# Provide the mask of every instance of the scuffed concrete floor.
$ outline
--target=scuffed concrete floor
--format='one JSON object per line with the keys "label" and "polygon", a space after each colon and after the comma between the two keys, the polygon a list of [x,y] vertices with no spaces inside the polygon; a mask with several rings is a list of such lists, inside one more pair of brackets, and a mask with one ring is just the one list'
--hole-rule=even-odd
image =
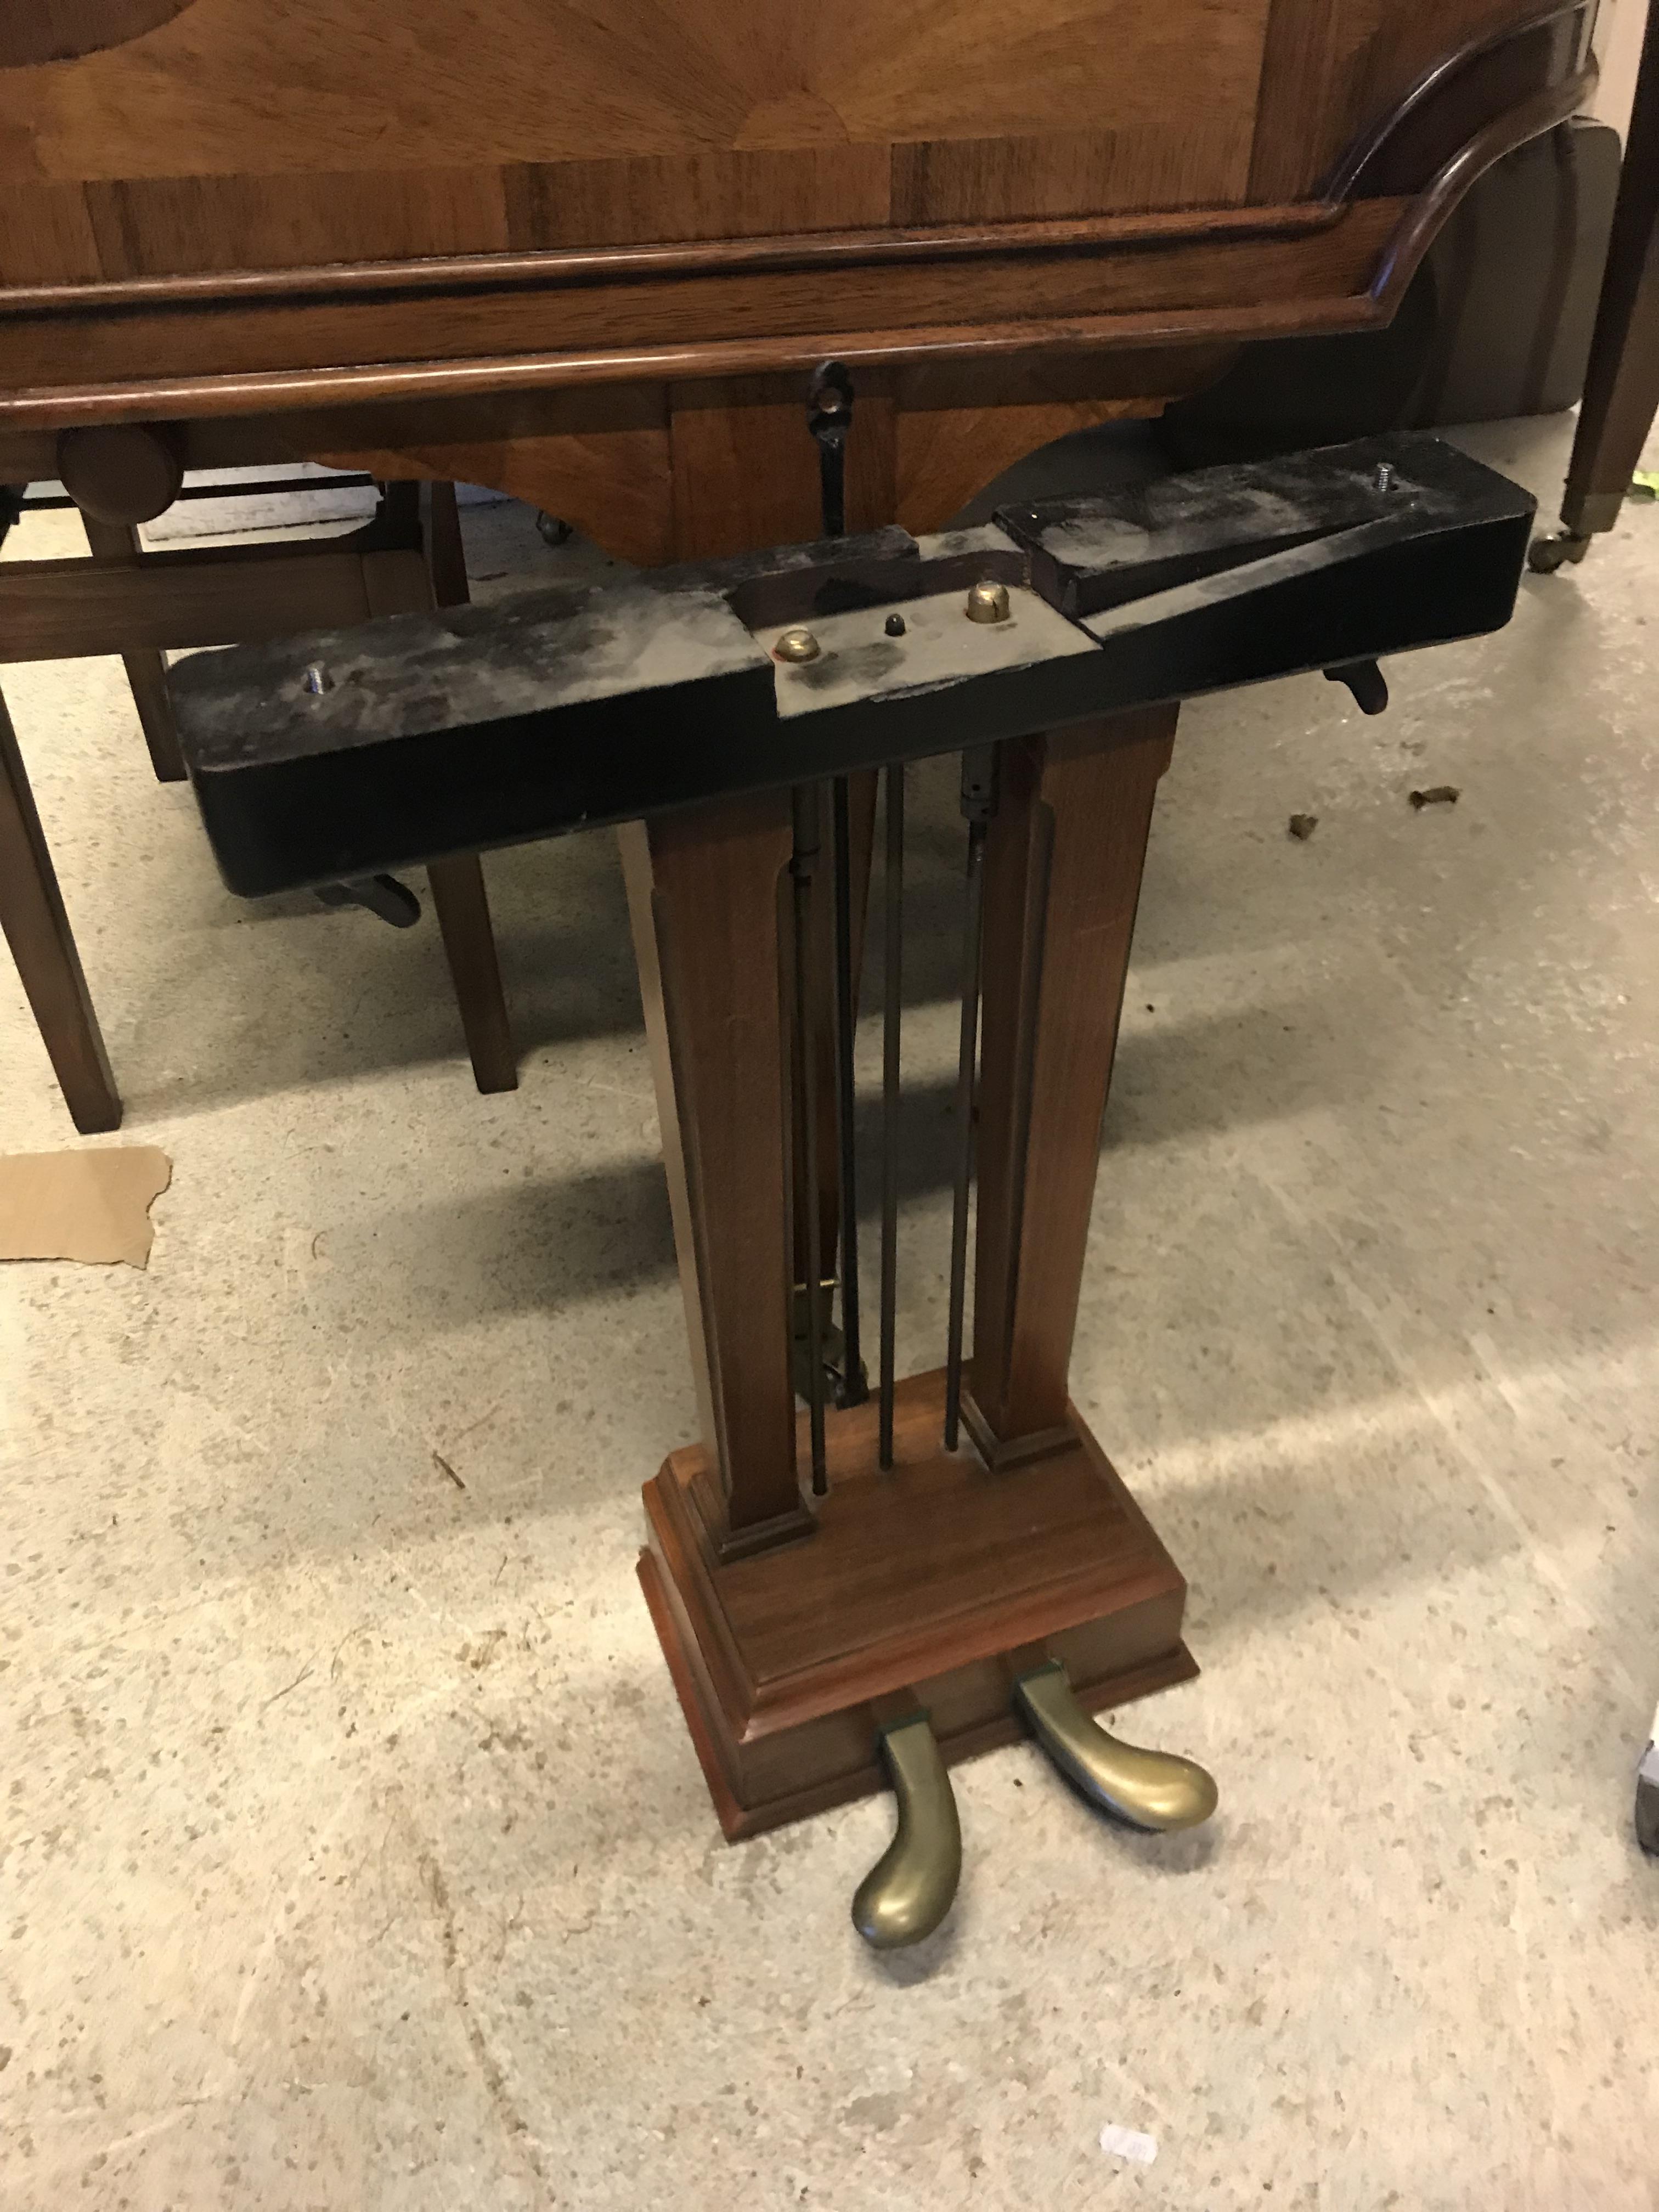
{"label": "scuffed concrete floor", "polygon": [[[1074,1388],[1188,1572],[1199,1681],[1135,1710],[1128,1728],[1211,1764],[1224,1802],[1211,1831],[1157,1841],[1103,1829],[1022,1748],[958,1771],[968,1869],[955,1918],[924,1952],[883,1964],[858,1945],[846,1905],[889,1828],[874,1802],[733,1850],[720,1842],[633,1577],[640,1483],[693,1424],[650,1087],[613,849],[603,836],[498,858],[490,881],[526,1065],[517,1096],[483,1101],[471,1086],[431,921],[408,936],[289,900],[249,910],[219,888],[185,792],[156,787],[112,663],[6,672],[9,694],[129,1105],[126,1138],[164,1145],[176,1163],[149,1273],[24,1265],[0,1272],[0,2204],[23,2208],[732,2208],[1321,2207],[1321,2212],[1659,2205],[1659,1875],[1631,1838],[1632,1776],[1659,1686],[1654,1425],[1659,1213],[1659,511],[1636,508],[1583,568],[1528,584],[1507,635],[1393,665],[1394,712],[1368,722],[1316,676],[1190,709],[1157,823],[1092,1232]],[[938,1356],[957,841],[948,773],[918,778],[903,1334],[915,1360]],[[0,1146],[72,1141],[9,965],[0,971]],[[547,558],[504,509],[471,517],[475,569]],[[1559,487],[1566,425],[1479,437]],[[1102,2153],[1107,2122],[1158,2138],[1150,2168]],[[1408,788],[1449,781],[1462,804],[1414,814]]]}

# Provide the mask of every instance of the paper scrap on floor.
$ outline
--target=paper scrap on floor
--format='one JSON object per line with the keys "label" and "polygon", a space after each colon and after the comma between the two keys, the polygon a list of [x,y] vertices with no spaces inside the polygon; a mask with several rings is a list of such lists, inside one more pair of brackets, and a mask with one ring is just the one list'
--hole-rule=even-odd
{"label": "paper scrap on floor", "polygon": [[0,1156],[0,1261],[64,1260],[96,1264],[122,1263],[142,1269],[148,1265],[154,1234],[149,1209],[170,1182],[173,1165],[166,1153],[153,1146],[114,1146],[30,1155]]}
{"label": "paper scrap on floor", "polygon": [[1108,2124],[1102,2129],[1100,2141],[1102,2151],[1135,2163],[1149,2165],[1156,2159],[1158,2149],[1156,2139],[1148,2134],[1115,2124]]}

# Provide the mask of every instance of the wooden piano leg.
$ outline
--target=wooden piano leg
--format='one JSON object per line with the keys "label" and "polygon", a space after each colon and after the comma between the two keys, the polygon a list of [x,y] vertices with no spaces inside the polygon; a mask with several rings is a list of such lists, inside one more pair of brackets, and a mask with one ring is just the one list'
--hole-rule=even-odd
{"label": "wooden piano leg", "polygon": [[685,1158],[684,1238],[695,1246],[690,1285],[705,1346],[713,1442],[673,1453],[646,1492],[647,1529],[641,1577],[716,1809],[728,1836],[741,1836],[887,1786],[880,1746],[907,1717],[924,1711],[947,1761],[1019,1735],[1018,1685],[1058,1666],[1082,1709],[1125,1702],[1194,1672],[1181,1637],[1184,1583],[1065,1393],[1098,1141],[1152,798],[1169,753],[1174,713],[1158,711],[1002,750],[1003,802],[987,848],[980,1298],[969,1431],[954,1451],[944,1445],[945,1374],[937,1369],[898,1383],[891,1470],[879,1468],[877,1401],[827,1413],[827,1493],[803,1510],[781,1317],[789,1109],[780,987],[779,880],[791,851],[783,799],[763,819],[727,807],[650,830],[650,944],[661,967],[674,1121]]}
{"label": "wooden piano leg", "polygon": [[85,1134],[118,1128],[122,1107],[9,717],[0,698],[0,921],[76,1128]]}
{"label": "wooden piano leg", "polygon": [[1659,406],[1659,8],[1649,12],[1583,399],[1561,506],[1562,532],[1535,541],[1528,562],[1534,572],[1547,573],[1583,558],[1593,535],[1614,528]]}

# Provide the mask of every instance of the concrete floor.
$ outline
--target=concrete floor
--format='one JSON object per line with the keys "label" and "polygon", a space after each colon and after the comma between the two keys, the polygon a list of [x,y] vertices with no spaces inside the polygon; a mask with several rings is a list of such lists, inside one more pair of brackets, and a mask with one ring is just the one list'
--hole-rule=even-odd
{"label": "concrete floor", "polygon": [[[490,875],[526,1066],[517,1096],[483,1101],[470,1084],[431,921],[408,936],[291,901],[248,909],[219,888],[185,792],[156,787],[112,664],[7,672],[10,696],[129,1106],[126,1139],[162,1144],[177,1164],[149,1273],[36,1265],[0,1270],[0,2205],[23,2208],[732,2208],[1321,2207],[1321,2212],[1659,2205],[1659,1875],[1631,1840],[1632,1775],[1659,1686],[1655,1439],[1659,888],[1659,509],[1636,508],[1583,568],[1528,584],[1506,635],[1394,665],[1395,710],[1370,722],[1316,676],[1189,709],[1157,823],[1092,1232],[1074,1389],[1188,1572],[1199,1681],[1135,1709],[1128,1731],[1194,1753],[1219,1775],[1223,1809],[1208,1831],[1156,1841],[1103,1827],[1022,1747],[958,1770],[967,1872],[953,1920],[922,1952],[881,1962],[852,1933],[847,1900],[889,1831],[876,1802],[733,1849],[720,1842],[633,1577],[640,1483],[693,1425],[654,1118],[613,848],[604,836],[501,857]],[[903,1332],[913,1358],[938,1357],[957,840],[948,773],[919,777]],[[71,1141],[9,967],[0,969],[0,1147]],[[471,517],[475,569],[547,558],[503,509]],[[1479,436],[1556,489],[1566,425]],[[1102,2152],[1107,2123],[1157,2137],[1150,2167]],[[1461,804],[1413,813],[1407,789],[1448,781]]]}

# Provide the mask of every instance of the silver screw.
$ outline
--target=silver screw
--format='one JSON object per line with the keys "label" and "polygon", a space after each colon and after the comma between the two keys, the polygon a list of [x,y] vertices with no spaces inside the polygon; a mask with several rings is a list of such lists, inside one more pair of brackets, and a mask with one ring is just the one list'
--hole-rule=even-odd
{"label": "silver screw", "polygon": [[1375,473],[1375,487],[1379,493],[1389,493],[1395,489],[1397,481],[1396,471],[1391,464],[1383,462],[1377,465]]}
{"label": "silver screw", "polygon": [[981,623],[997,623],[1008,620],[1010,616],[1010,599],[1007,587],[1000,582],[985,580],[973,586],[968,594],[965,612],[969,620]]}
{"label": "silver screw", "polygon": [[798,664],[809,662],[818,657],[821,651],[819,642],[811,630],[803,627],[786,630],[777,640],[774,648],[775,657],[783,661]]}
{"label": "silver screw", "polygon": [[309,695],[319,696],[333,688],[333,679],[325,668],[319,664],[311,664],[305,669],[302,678],[302,688]]}

